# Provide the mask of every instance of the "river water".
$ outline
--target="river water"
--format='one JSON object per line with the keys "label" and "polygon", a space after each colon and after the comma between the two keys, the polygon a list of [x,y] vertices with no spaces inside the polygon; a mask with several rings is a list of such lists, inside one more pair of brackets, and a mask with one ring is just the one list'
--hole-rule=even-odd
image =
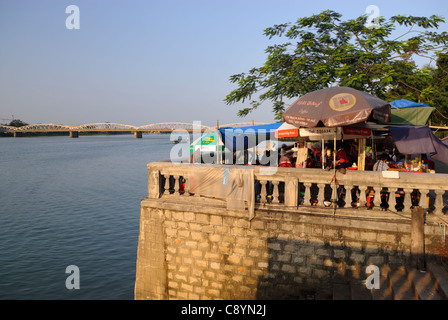
{"label": "river water", "polygon": [[[0,299],[56,299],[60,300],[73,299],[133,299],[139,229],[140,201],[147,196],[147,163],[167,159],[173,146],[169,135],[144,135],[142,139],[136,139],[131,135],[111,135],[107,136],[80,136],[77,140],[66,137],[0,138]],[[79,269],[79,289],[67,289],[66,282],[75,284],[74,273],[66,272],[66,268],[73,265]]]}

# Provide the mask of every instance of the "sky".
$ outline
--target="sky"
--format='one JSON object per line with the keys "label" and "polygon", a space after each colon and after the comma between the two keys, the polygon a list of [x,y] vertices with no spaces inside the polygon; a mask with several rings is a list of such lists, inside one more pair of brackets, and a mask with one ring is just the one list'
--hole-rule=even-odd
{"label": "sky", "polygon": [[[17,0],[0,0],[0,123],[7,123],[13,117],[28,123],[49,123],[73,125],[101,122],[111,122],[138,126],[162,122],[187,122],[200,121],[205,125],[209,125],[256,121],[269,123],[275,121],[271,106],[265,103],[254,112],[243,118],[237,117],[237,111],[248,105],[240,104],[228,105],[222,100],[237,86],[229,81],[229,77],[263,65],[266,59],[265,48],[279,42],[278,38],[270,40],[263,35],[263,30],[276,24],[291,22],[330,9],[342,14],[344,19],[355,18],[366,13],[367,6],[375,4],[384,18],[399,14],[421,16],[440,15],[448,18],[448,0],[405,1],[359,0],[355,1],[245,0]],[[79,29],[67,29],[66,20],[74,13],[65,9],[72,4],[79,8]],[[439,31],[448,31],[448,25],[439,26]]]}

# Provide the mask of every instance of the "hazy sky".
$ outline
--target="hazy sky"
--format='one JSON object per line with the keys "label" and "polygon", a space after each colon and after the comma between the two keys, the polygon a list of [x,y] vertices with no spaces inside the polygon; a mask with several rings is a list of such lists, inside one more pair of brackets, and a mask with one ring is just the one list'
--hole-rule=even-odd
{"label": "hazy sky", "polygon": [[[258,111],[244,118],[238,118],[236,114],[242,105],[227,106],[222,99],[237,86],[229,82],[229,76],[263,65],[266,57],[264,50],[268,45],[276,43],[276,39],[269,41],[263,34],[264,28],[331,9],[341,13],[344,19],[354,18],[366,13],[367,5],[377,5],[381,15],[387,18],[397,14],[410,14],[418,16],[442,15],[448,19],[448,0],[396,1],[359,0],[355,1],[225,0],[146,0],[91,0],[87,1],[75,0],[0,0],[0,118],[17,118],[29,123],[81,124],[106,121],[134,125],[141,125],[159,122],[185,122],[200,121],[208,125],[247,121],[274,122],[271,106],[266,104]],[[66,20],[69,14],[65,12],[68,5],[77,5],[80,11],[80,29],[66,29]],[[446,23],[439,30],[448,31]]]}

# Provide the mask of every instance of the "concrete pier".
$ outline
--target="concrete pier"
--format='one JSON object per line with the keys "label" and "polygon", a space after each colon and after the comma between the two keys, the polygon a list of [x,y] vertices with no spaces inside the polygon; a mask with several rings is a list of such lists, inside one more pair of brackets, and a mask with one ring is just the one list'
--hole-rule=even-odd
{"label": "concrete pier", "polygon": [[77,131],[70,131],[69,134],[70,138],[78,138],[79,136],[79,132]]}
{"label": "concrete pier", "polygon": [[136,131],[134,132],[134,136],[137,140],[138,139],[142,138],[142,132],[140,131]]}

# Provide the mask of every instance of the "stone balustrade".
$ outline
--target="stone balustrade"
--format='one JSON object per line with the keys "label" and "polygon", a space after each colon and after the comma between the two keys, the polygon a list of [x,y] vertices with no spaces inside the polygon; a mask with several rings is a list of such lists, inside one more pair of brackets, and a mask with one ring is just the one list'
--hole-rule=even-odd
{"label": "stone balustrade", "polygon": [[348,170],[344,173],[338,171],[306,168],[292,168],[228,165],[190,164],[175,164],[168,162],[157,162],[148,164],[149,175],[148,198],[202,196],[191,192],[189,181],[201,169],[214,170],[218,174],[227,169],[238,168],[245,168],[253,170],[255,183],[254,187],[256,196],[255,200],[259,206],[284,207],[311,210],[315,208],[321,208],[329,210],[388,210],[396,212],[410,213],[412,206],[421,206],[429,212],[439,216],[446,214],[447,207],[446,200],[448,188],[448,174],[393,172],[352,171]]}
{"label": "stone balustrade", "polygon": [[[448,174],[399,173],[398,177],[388,177],[379,172],[336,172],[317,169],[275,168],[255,166],[196,164],[176,164],[168,162],[155,162],[148,165],[148,197],[142,200],[135,290],[135,299],[297,299],[311,292],[317,296],[323,294],[328,299],[328,289],[336,283],[358,283],[360,290],[368,290],[360,284],[368,276],[366,267],[373,264],[378,267],[382,276],[401,267],[421,267],[423,261],[438,261],[446,258],[447,241],[441,227],[447,220],[443,200],[448,188]],[[254,185],[243,190],[254,195],[243,199],[253,199],[245,209],[229,207],[237,197],[227,197],[225,185],[240,188],[244,181]],[[381,197],[374,197],[372,210],[366,210],[372,188],[375,193],[389,192],[388,211],[381,211]],[[351,206],[352,190],[358,191],[360,207],[356,209]],[[430,211],[424,196],[420,196],[419,208],[410,209],[418,200],[417,193],[430,195]],[[345,201],[331,201],[341,190],[345,188]],[[395,203],[402,203],[404,208],[400,213],[395,210]],[[424,215],[421,206],[432,213]],[[404,201],[398,200],[403,194]],[[238,178],[243,173],[243,179]]]}

